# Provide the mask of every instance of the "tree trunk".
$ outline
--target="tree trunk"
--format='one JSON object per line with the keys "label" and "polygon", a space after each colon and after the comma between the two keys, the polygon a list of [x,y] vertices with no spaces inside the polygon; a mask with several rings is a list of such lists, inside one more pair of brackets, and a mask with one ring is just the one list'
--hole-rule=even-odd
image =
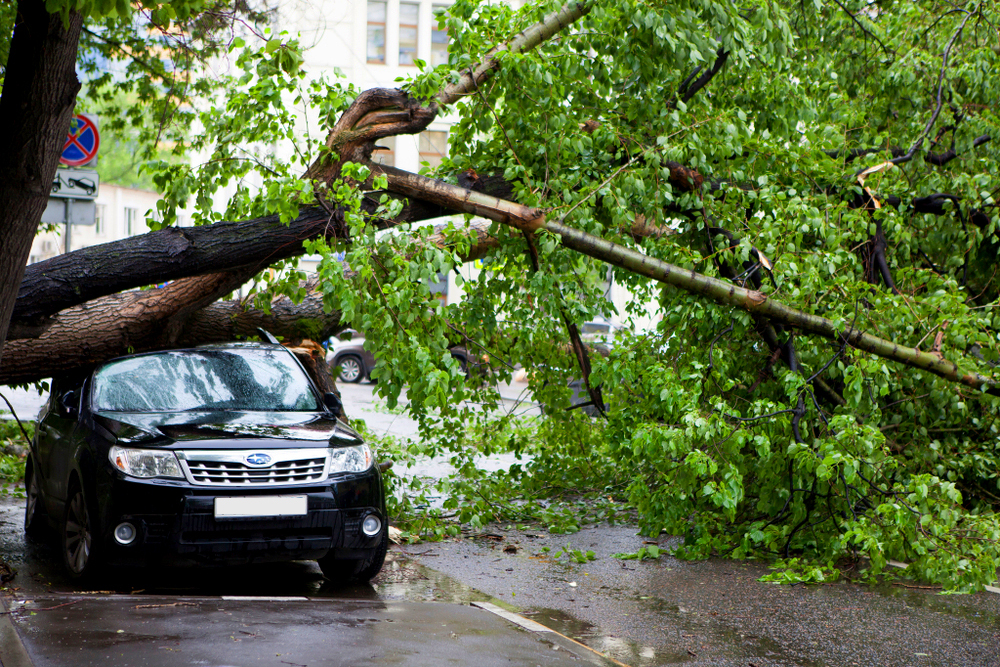
{"label": "tree trunk", "polygon": [[[38,381],[61,372],[88,367],[105,359],[130,353],[257,337],[259,327],[285,340],[309,339],[320,342],[344,329],[339,312],[324,313],[321,293],[316,290],[318,281],[315,277],[306,283],[307,297],[298,305],[282,295],[273,302],[270,314],[235,301],[211,302],[235,289],[253,275],[252,267],[243,267],[228,273],[184,278],[162,289],[115,294],[64,310],[50,320],[48,328],[37,337],[13,339],[9,342],[7,362],[0,369],[0,385]],[[478,259],[497,246],[497,239],[488,235],[488,223],[473,221],[470,225],[476,239],[470,247],[466,261]],[[443,226],[427,238],[430,243],[443,247],[445,240]],[[243,258],[244,253],[233,253],[231,244],[228,251]]]}
{"label": "tree trunk", "polygon": [[15,24],[0,97],[0,184],[0,240],[0,277],[0,356],[34,236],[46,205],[80,85],[75,72],[78,41],[83,20],[81,14],[71,13],[66,26],[58,15],[47,14],[43,0],[18,0]]}
{"label": "tree trunk", "polygon": [[308,208],[289,225],[283,225],[273,216],[242,222],[226,222],[191,228],[170,228],[109,243],[85,248],[31,265],[27,268],[13,313],[11,339],[41,333],[48,317],[66,308],[125,290],[187,277],[232,270],[238,267],[250,267],[250,276],[271,263],[303,252],[302,241],[322,234],[330,220],[330,214],[319,208]]}
{"label": "tree trunk", "polygon": [[315,281],[307,284],[308,296],[298,305],[286,297],[275,298],[269,314],[237,301],[220,301],[189,314],[182,312],[189,304],[233,290],[233,283],[239,284],[239,275],[218,274],[178,281],[167,288],[114,295],[63,311],[45,334],[35,339],[12,340],[8,343],[7,360],[0,369],[0,384],[27,383],[88,368],[102,361],[126,354],[259,337],[258,326],[285,340],[311,339],[319,342],[342,330],[339,312],[324,313],[321,293],[317,290]]}
{"label": "tree trunk", "polygon": [[[105,244],[80,249],[27,267],[11,320],[10,339],[37,338],[52,324],[51,316],[65,309],[126,290],[182,278],[238,269],[247,269],[250,276],[274,261],[303,254],[302,241],[332,231],[329,213],[319,208],[307,208],[288,226],[281,225],[274,216],[242,222],[225,222],[193,228],[170,228]],[[394,221],[380,221],[381,227],[446,215],[449,211],[433,204],[413,202]],[[469,253],[468,261],[482,257],[497,241],[486,236],[486,225],[472,224],[478,240]],[[432,241],[444,242],[439,233]]]}

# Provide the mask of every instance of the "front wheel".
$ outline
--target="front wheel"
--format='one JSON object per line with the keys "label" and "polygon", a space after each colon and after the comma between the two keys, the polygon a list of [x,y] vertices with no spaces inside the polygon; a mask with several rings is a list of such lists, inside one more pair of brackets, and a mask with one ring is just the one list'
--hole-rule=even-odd
{"label": "front wheel", "polygon": [[360,357],[349,355],[342,358],[339,362],[341,369],[339,374],[339,378],[346,383],[355,383],[360,382],[364,375],[364,372]]}
{"label": "front wheel", "polygon": [[377,575],[383,567],[388,548],[388,528],[384,525],[380,541],[370,557],[366,559],[335,559],[328,556],[317,561],[323,574],[329,579],[338,583],[354,580],[365,583],[369,581]]}
{"label": "front wheel", "polygon": [[70,487],[69,499],[66,505],[62,534],[62,546],[63,560],[72,578],[83,579],[94,577],[100,568],[100,547],[95,525],[83,491],[77,482]]}

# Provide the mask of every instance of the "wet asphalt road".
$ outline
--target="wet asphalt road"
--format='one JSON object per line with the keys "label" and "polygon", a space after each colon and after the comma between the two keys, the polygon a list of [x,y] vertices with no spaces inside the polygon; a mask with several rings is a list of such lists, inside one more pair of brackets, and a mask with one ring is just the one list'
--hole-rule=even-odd
{"label": "wet asphalt road", "polygon": [[516,665],[562,666],[592,664],[482,609],[459,605],[324,599],[299,601],[232,599],[123,597],[66,600],[61,597],[35,599],[23,608],[14,605],[12,618],[34,667],[137,665],[145,667],[174,667],[178,665],[244,666],[251,665],[401,665],[476,664],[485,667]]}
{"label": "wet asphalt road", "polygon": [[[816,586],[792,586],[760,583],[758,577],[770,571],[762,564],[723,560],[690,563],[662,556],[659,561],[620,561],[610,556],[617,552],[635,552],[644,542],[630,526],[591,528],[566,537],[494,529],[494,536],[407,548],[417,561],[521,609],[525,615],[634,667],[659,665],[804,666],[924,667],[929,666],[1000,666],[1000,595],[991,593],[945,596],[932,589],[910,588],[912,581],[875,588],[848,583]],[[597,559],[582,565],[549,555],[568,544],[574,549],[595,551]],[[662,547],[670,547],[672,538],[659,540]]]}
{"label": "wet asphalt road", "polygon": [[149,667],[199,665],[218,667],[253,665],[296,666],[474,664],[478,666],[535,665],[557,667],[615,664],[545,628],[531,628],[527,618],[514,623],[490,611],[489,597],[427,570],[396,550],[374,584],[334,585],[323,577],[314,561],[239,567],[116,569],[95,588],[82,588],[68,579],[60,567],[55,540],[25,540],[19,526],[24,503],[6,498],[0,502],[0,559],[16,567],[17,575],[0,594],[0,664],[4,667],[43,667],[129,665]]}
{"label": "wet asphalt road", "polygon": [[[364,664],[495,664],[588,664],[596,658],[551,634],[533,635],[468,605],[476,600],[498,602],[632,667],[661,665],[922,667],[926,666],[1000,666],[1000,594],[944,596],[906,581],[876,589],[847,583],[818,586],[780,586],[757,581],[768,570],[763,565],[723,560],[688,563],[665,557],[655,562],[618,561],[610,554],[636,551],[644,542],[629,526],[590,528],[568,537],[491,528],[489,533],[444,542],[394,547],[384,570],[370,586],[337,587],[324,579],[315,563],[301,562],[242,568],[119,571],[103,591],[81,591],[65,580],[52,546],[25,542],[20,530],[23,501],[0,500],[0,559],[11,561],[19,573],[4,598],[14,613],[8,614],[38,665],[117,664],[291,665]],[[369,384],[346,387],[344,402],[376,429],[406,438],[414,430],[408,419],[380,411]],[[597,553],[594,561],[579,565],[551,555],[564,546]],[[297,596],[306,600],[252,601],[245,596]],[[82,630],[93,631],[93,646],[84,648]],[[75,660],[56,650],[60,646],[78,650]],[[129,661],[142,650],[153,658]]]}
{"label": "wet asphalt road", "polygon": [[[551,635],[535,636],[469,605],[492,600],[632,667],[660,665],[793,666],[1000,666],[1000,595],[943,596],[932,590],[891,585],[876,589],[845,583],[822,586],[780,586],[756,581],[767,569],[758,564],[721,561],[686,563],[664,557],[658,562],[618,561],[610,553],[636,550],[643,540],[627,526],[586,529],[569,537],[501,530],[446,542],[394,547],[385,568],[372,585],[337,586],[324,579],[314,563],[303,562],[220,569],[121,570],[99,590],[81,590],[65,579],[52,544],[25,542],[19,530],[21,506],[7,502],[0,509],[0,554],[19,569],[5,598],[11,619],[37,666],[71,664],[202,665],[491,664],[592,664],[596,658]],[[598,559],[581,565],[550,555],[564,546],[595,551]]]}

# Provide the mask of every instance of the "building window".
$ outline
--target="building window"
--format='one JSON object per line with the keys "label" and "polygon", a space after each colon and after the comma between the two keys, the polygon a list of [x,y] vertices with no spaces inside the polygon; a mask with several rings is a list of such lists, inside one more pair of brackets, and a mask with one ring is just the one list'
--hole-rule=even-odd
{"label": "building window", "polygon": [[425,163],[432,168],[439,166],[447,152],[447,131],[426,131],[419,134],[419,151],[421,163]]}
{"label": "building window", "polygon": [[419,5],[411,3],[400,3],[399,46],[399,66],[413,66],[417,57],[419,20]]}
{"label": "building window", "polygon": [[106,204],[95,204],[95,235],[104,235],[106,228]]}
{"label": "building window", "polygon": [[367,63],[386,64],[386,26],[387,2],[370,0],[367,3]]}
{"label": "building window", "polygon": [[[431,66],[436,66],[448,63],[448,35],[446,27],[439,29],[436,22],[431,31]],[[434,6],[435,13],[446,10],[446,6]]]}
{"label": "building window", "polygon": [[376,149],[372,154],[372,161],[376,164],[388,166],[395,166],[395,158],[396,136],[391,136],[377,140]]}
{"label": "building window", "polygon": [[138,209],[126,207],[125,210],[125,234],[127,237],[135,234],[138,228],[138,217],[139,213]]}

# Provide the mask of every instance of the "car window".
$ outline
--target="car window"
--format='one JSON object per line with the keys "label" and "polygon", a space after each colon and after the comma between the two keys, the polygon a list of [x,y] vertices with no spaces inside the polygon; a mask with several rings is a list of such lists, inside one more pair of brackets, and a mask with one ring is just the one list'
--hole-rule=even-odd
{"label": "car window", "polygon": [[609,324],[594,322],[586,322],[580,328],[580,334],[606,334],[610,332],[611,328]]}
{"label": "car window", "polygon": [[314,411],[320,409],[307,377],[288,352],[278,349],[230,349],[221,350],[173,351],[124,359],[108,363],[95,373],[93,387],[94,410],[145,412],[208,410],[271,411]]}

